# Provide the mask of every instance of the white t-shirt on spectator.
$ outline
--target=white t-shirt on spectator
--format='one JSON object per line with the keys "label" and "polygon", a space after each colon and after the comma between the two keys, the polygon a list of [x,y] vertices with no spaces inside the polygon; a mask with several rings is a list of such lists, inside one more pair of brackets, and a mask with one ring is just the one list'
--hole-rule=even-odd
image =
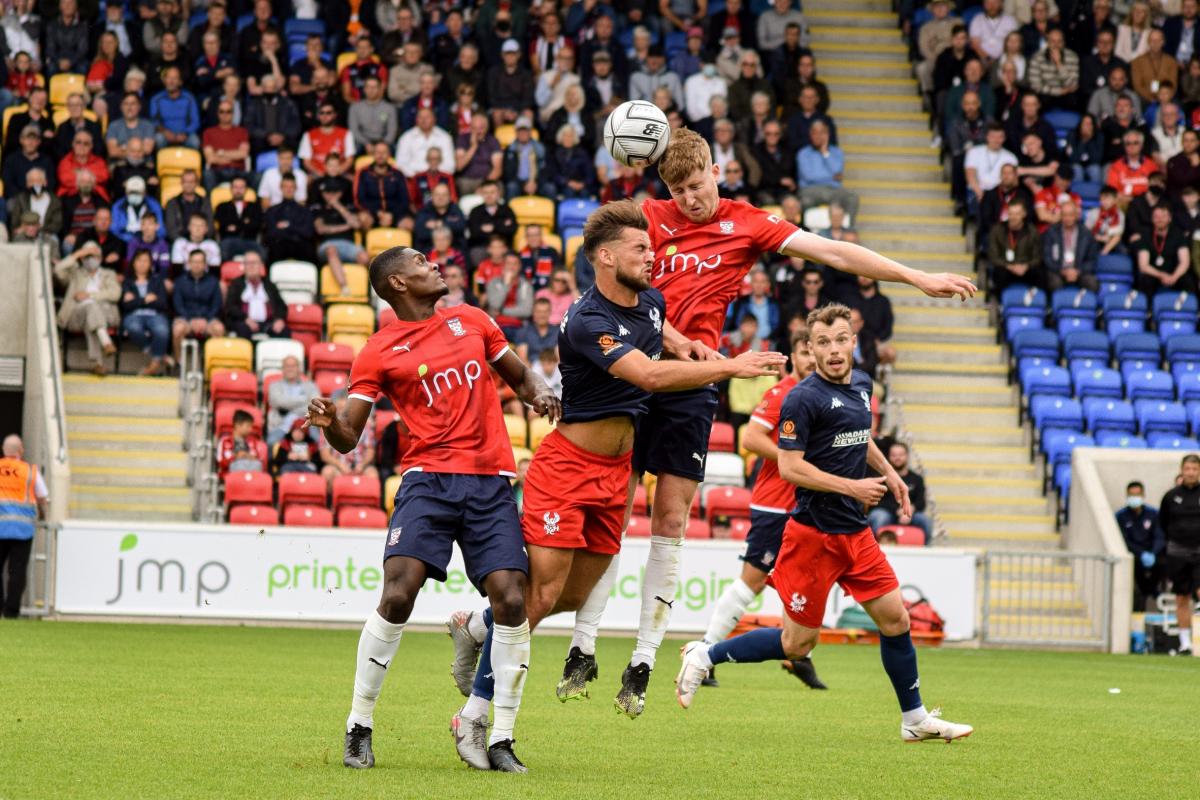
{"label": "white t-shirt on spectator", "polygon": [[417,127],[413,127],[400,136],[396,148],[396,166],[405,176],[410,178],[428,169],[427,155],[428,149],[437,148],[441,150],[443,165],[454,165],[455,147],[450,135],[435,125],[427,135]]}
{"label": "white t-shirt on spectator", "polygon": [[181,264],[186,264],[188,257],[192,250],[199,249],[205,252],[208,267],[219,267],[222,262],[221,254],[219,245],[213,239],[206,239],[199,243],[195,243],[186,237],[180,237],[173,243],[171,253],[171,262]]}
{"label": "white t-shirt on spectator", "polygon": [[1003,51],[1004,40],[1008,34],[1018,29],[1019,25],[1014,17],[1002,13],[993,18],[989,18],[983,13],[978,13],[971,22],[968,31],[971,40],[978,40],[981,47],[991,60],[999,57]]}
{"label": "white t-shirt on spectator", "polygon": [[727,84],[718,74],[710,78],[699,72],[689,77],[684,83],[685,107],[688,119],[693,122],[697,122],[711,115],[710,99],[714,96],[727,96]]}
{"label": "white t-shirt on spectator", "polygon": [[974,169],[980,187],[985,191],[991,190],[999,184],[1002,167],[1007,164],[1018,166],[1018,161],[1015,155],[1003,148],[993,152],[984,144],[972,146],[967,152],[964,161],[964,169]]}
{"label": "white t-shirt on spectator", "polygon": [[[263,173],[258,189],[259,198],[266,198],[271,206],[278,204],[283,200],[280,185],[282,176],[278,167],[271,167]],[[294,168],[292,174],[296,181],[296,188],[295,201],[301,204],[305,204],[307,200],[307,188],[308,178],[303,169]]]}

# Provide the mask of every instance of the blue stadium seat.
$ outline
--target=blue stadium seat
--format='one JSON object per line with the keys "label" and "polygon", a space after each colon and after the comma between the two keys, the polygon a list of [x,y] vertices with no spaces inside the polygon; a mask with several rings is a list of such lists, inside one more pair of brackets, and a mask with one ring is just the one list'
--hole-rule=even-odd
{"label": "blue stadium seat", "polygon": [[1196,319],[1186,321],[1182,320],[1160,320],[1158,323],[1157,332],[1161,343],[1165,346],[1171,339],[1183,336],[1192,335],[1196,333]]}
{"label": "blue stadium seat", "polygon": [[1098,205],[1099,201],[1099,195],[1102,188],[1102,184],[1097,182],[1084,181],[1072,182],[1071,189],[1078,194],[1082,203],[1087,207],[1090,205]]}
{"label": "blue stadium seat", "polygon": [[1149,439],[1153,433],[1169,433],[1175,435],[1187,436],[1188,431],[1188,421],[1185,409],[1182,405],[1171,401],[1166,402],[1151,400],[1137,400],[1135,404],[1135,414],[1138,420],[1140,433]]}
{"label": "blue stadium seat", "polygon": [[1097,294],[1085,289],[1077,289],[1065,288],[1055,291],[1051,299],[1051,307],[1052,317],[1056,320],[1060,320],[1065,317],[1076,317],[1095,320],[1098,304]]}
{"label": "blue stadium seat", "polygon": [[1107,447],[1129,449],[1143,449],[1149,446],[1143,437],[1117,431],[1109,430],[1096,433],[1095,438],[1097,447]]}
{"label": "blue stadium seat", "polygon": [[1154,335],[1145,333],[1122,333],[1116,337],[1114,344],[1114,355],[1118,361],[1137,360],[1153,361],[1157,364],[1161,357],[1161,353],[1159,341]]}
{"label": "blue stadium seat", "polygon": [[1015,285],[1007,288],[1001,295],[1001,316],[1006,321],[1014,317],[1022,316],[1043,319],[1047,305],[1046,293],[1039,289],[1027,287],[1023,285]]}
{"label": "blue stadium seat", "polygon": [[1096,272],[1101,281],[1110,276],[1115,276],[1121,278],[1127,278],[1132,283],[1134,268],[1133,260],[1130,256],[1116,253],[1098,256]]}
{"label": "blue stadium seat", "polygon": [[324,39],[326,32],[324,19],[306,19],[288,18],[284,24],[284,34],[286,42],[304,44],[309,35],[316,35]]}
{"label": "blue stadium seat", "polygon": [[1102,306],[1106,322],[1121,319],[1138,321],[1144,323],[1148,312],[1148,302],[1144,294],[1133,291],[1122,294],[1105,294],[1102,301]]}
{"label": "blue stadium seat", "polygon": [[1061,339],[1073,333],[1095,331],[1097,322],[1096,317],[1079,317],[1069,316],[1060,318],[1056,322],[1055,329]]}
{"label": "blue stadium seat", "polygon": [[1050,330],[1024,330],[1017,333],[1012,341],[1012,355],[1017,359],[1032,357],[1037,357],[1057,359],[1059,354],[1059,340],[1057,334]]}
{"label": "blue stadium seat", "polygon": [[1065,503],[1069,495],[1071,480],[1071,467],[1070,463],[1056,465],[1054,472],[1054,485],[1058,492],[1061,499]]}
{"label": "blue stadium seat", "polygon": [[1160,365],[1156,362],[1145,360],[1130,360],[1119,363],[1119,370],[1124,381],[1128,383],[1134,373],[1150,370],[1158,370]]}
{"label": "blue stadium seat", "polygon": [[1047,395],[1063,397],[1071,397],[1071,379],[1068,371],[1064,368],[1053,366],[1032,366],[1027,368],[1020,373],[1020,379],[1024,394],[1032,399],[1036,395]]}
{"label": "blue stadium seat", "polygon": [[1173,379],[1169,373],[1162,370],[1151,369],[1142,371],[1133,371],[1127,376],[1126,381],[1127,398],[1132,402],[1142,400],[1173,401],[1175,397],[1175,389]]}
{"label": "blue stadium seat", "polygon": [[557,229],[564,239],[568,238],[564,232],[569,228],[582,228],[588,216],[599,206],[598,202],[585,199],[570,199],[559,202],[557,209]]}
{"label": "blue stadium seat", "polygon": [[1185,364],[1200,365],[1200,335],[1175,335],[1165,342],[1165,348],[1167,361],[1173,367],[1178,364]]}
{"label": "blue stadium seat", "polygon": [[1200,401],[1200,372],[1182,372],[1174,376],[1176,385],[1177,399],[1181,402]]}
{"label": "blue stadium seat", "polygon": [[1195,452],[1200,449],[1200,442],[1195,438],[1164,433],[1157,433],[1148,437],[1148,447],[1159,450],[1178,450]]}
{"label": "blue stadium seat", "polygon": [[1186,292],[1163,291],[1154,296],[1152,308],[1152,315],[1156,322],[1160,323],[1165,320],[1176,320],[1194,323],[1200,310],[1196,295]]}
{"label": "blue stadium seat", "polygon": [[1068,361],[1072,361],[1076,359],[1091,359],[1102,360],[1107,364],[1110,354],[1108,337],[1102,333],[1094,331],[1080,331],[1069,333],[1063,340],[1063,354]]}
{"label": "blue stadium seat", "polygon": [[[1123,399],[1123,381],[1121,375],[1115,370],[1104,368],[1082,369],[1072,371],[1072,377],[1076,393],[1080,400],[1084,400],[1090,397],[1099,397],[1117,399]],[[1200,382],[1198,382],[1198,389],[1200,389]]]}
{"label": "blue stadium seat", "polygon": [[1128,333],[1144,333],[1146,330],[1146,321],[1143,319],[1115,319],[1106,321],[1105,329],[1110,341],[1115,341],[1118,336]]}
{"label": "blue stadium seat", "polygon": [[672,59],[675,55],[685,50],[687,45],[686,38],[686,32],[682,31],[671,31],[666,36],[664,44],[664,50],[668,60]]}
{"label": "blue stadium seat", "polygon": [[278,150],[269,150],[258,154],[255,160],[255,170],[260,173],[278,165]]}
{"label": "blue stadium seat", "polygon": [[1063,463],[1070,464],[1071,454],[1074,448],[1095,446],[1095,440],[1090,435],[1073,431],[1057,430],[1051,430],[1046,432],[1041,441],[1042,449],[1046,456],[1048,464],[1053,467]]}
{"label": "blue stadium seat", "polygon": [[1058,109],[1053,109],[1045,112],[1042,118],[1054,128],[1059,137],[1065,139],[1067,135],[1073,131],[1078,127],[1080,120],[1080,113]]}
{"label": "blue stadium seat", "polygon": [[1083,402],[1084,415],[1087,423],[1087,429],[1098,438],[1101,431],[1114,431],[1132,434],[1136,432],[1136,421],[1133,406],[1127,402],[1102,398],[1089,398]]}
{"label": "blue stadium seat", "polygon": [[1006,341],[1012,342],[1018,333],[1029,330],[1041,330],[1045,329],[1045,320],[1040,316],[1036,316],[1016,315],[1005,320],[1005,333]]}
{"label": "blue stadium seat", "polygon": [[1042,395],[1030,398],[1030,416],[1036,429],[1043,431],[1050,429],[1077,431],[1081,432],[1083,428],[1083,418],[1082,405],[1077,401],[1068,398]]}
{"label": "blue stadium seat", "polygon": [[1133,290],[1133,277],[1108,275],[1099,280],[1098,292],[1101,297],[1111,294],[1123,294]]}

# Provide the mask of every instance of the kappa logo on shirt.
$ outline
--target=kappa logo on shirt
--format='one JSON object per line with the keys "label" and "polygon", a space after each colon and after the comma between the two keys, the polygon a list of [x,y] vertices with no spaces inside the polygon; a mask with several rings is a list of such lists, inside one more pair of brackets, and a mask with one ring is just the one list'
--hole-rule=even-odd
{"label": "kappa logo on shirt", "polygon": [[630,331],[623,326],[624,325],[619,325],[618,330],[619,336],[626,337],[630,335]]}
{"label": "kappa logo on shirt", "polygon": [[599,337],[598,344],[601,350],[602,354],[606,357],[623,347],[623,343],[616,341],[611,335],[605,334]]}
{"label": "kappa logo on shirt", "polygon": [[793,420],[787,420],[780,426],[779,433],[779,438],[781,439],[796,440],[795,425]]}
{"label": "kappa logo on shirt", "polygon": [[465,329],[459,317],[454,317],[447,320],[447,324],[454,336],[461,337],[466,335]]}
{"label": "kappa logo on shirt", "polygon": [[835,397],[832,400],[830,408],[831,410],[840,408],[844,407],[844,405],[839,398]]}

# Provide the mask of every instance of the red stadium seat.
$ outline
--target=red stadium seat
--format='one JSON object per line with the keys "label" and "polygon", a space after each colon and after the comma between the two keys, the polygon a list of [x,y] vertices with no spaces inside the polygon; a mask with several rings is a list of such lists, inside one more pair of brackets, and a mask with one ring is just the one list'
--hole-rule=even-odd
{"label": "red stadium seat", "polygon": [[730,523],[731,529],[729,538],[732,540],[743,541],[747,538],[751,525],[750,520],[746,518],[738,518],[731,519]]}
{"label": "red stadium seat", "polygon": [[711,430],[709,444],[709,450],[715,452],[734,452],[736,435],[735,430],[731,424],[723,422],[714,422]]}
{"label": "red stadium seat", "polygon": [[288,308],[287,322],[292,334],[292,338],[303,343],[307,351],[311,352],[312,346],[320,342],[322,335],[324,323],[324,314],[321,306],[317,304],[290,304]]}
{"label": "red stadium seat", "polygon": [[334,478],[332,492],[332,506],[335,512],[346,506],[360,506],[379,507],[381,503],[381,485],[379,479],[373,476],[355,475],[342,475]]}
{"label": "red stadium seat", "polygon": [[348,345],[323,342],[310,347],[308,352],[309,358],[309,369],[314,375],[322,370],[349,373],[354,359],[354,350]]}
{"label": "red stadium seat", "polygon": [[222,264],[220,268],[220,275],[219,280],[222,285],[226,286],[237,278],[242,277],[245,271],[244,264],[239,261],[227,261]]}
{"label": "red stadium seat", "polygon": [[215,408],[218,403],[233,401],[254,405],[258,399],[258,388],[256,376],[251,372],[233,369],[215,369],[212,374],[210,380],[210,398]]}
{"label": "red stadium seat", "polygon": [[269,390],[271,385],[277,381],[282,379],[282,373],[279,371],[266,371],[262,377],[262,396],[264,412],[269,412],[270,408],[269,397]]}
{"label": "red stadium seat", "polygon": [[286,473],[280,476],[279,485],[279,506],[285,513],[291,505],[313,505],[326,506],[326,483],[324,478],[316,474],[296,473]]}
{"label": "red stadium seat", "polygon": [[349,381],[349,376],[347,372],[323,370],[317,373],[314,378],[320,396],[325,397],[331,397],[336,390],[347,388]]}
{"label": "red stadium seat", "polygon": [[891,525],[880,527],[878,534],[882,534],[886,531],[890,531],[895,535],[897,540],[896,544],[900,546],[914,546],[921,547],[925,546],[925,534],[923,529],[917,526],[907,525]]}
{"label": "red stadium seat", "polygon": [[230,509],[229,520],[230,524],[251,525],[277,525],[279,521],[277,509],[270,505],[240,505]]}
{"label": "red stadium seat", "polygon": [[647,516],[649,512],[648,494],[644,485],[640,482],[636,485],[632,507],[632,513],[636,515]]}
{"label": "red stadium seat", "polygon": [[333,514],[326,508],[319,506],[292,505],[284,513],[284,524],[288,526],[315,527],[333,527]]}
{"label": "red stadium seat", "polygon": [[745,488],[730,486],[715,486],[708,489],[704,497],[705,517],[710,520],[715,516],[722,515],[733,517],[750,517],[750,507],[751,491]]}
{"label": "red stadium seat", "polygon": [[256,435],[262,436],[263,428],[263,416],[261,411],[257,406],[244,403],[235,403],[225,402],[214,409],[214,423],[215,435],[219,437],[232,432],[234,411],[243,410],[251,414],[253,418],[253,430]]}
{"label": "red stadium seat", "polygon": [[376,529],[387,528],[389,524],[389,518],[386,512],[381,509],[363,506],[352,506],[341,509],[337,514],[337,527],[360,528],[369,528]]}
{"label": "red stadium seat", "polygon": [[377,410],[375,413],[374,432],[377,445],[379,444],[387,427],[393,420],[398,419],[398,414],[393,410]]}
{"label": "red stadium seat", "polygon": [[694,519],[699,519],[701,516],[701,494],[698,490],[694,496],[690,510],[690,517]]}
{"label": "red stadium seat", "polygon": [[240,505],[264,505],[268,506],[272,504],[273,482],[270,474],[265,472],[234,472],[227,476],[225,482],[225,498],[227,506],[231,509]]}
{"label": "red stadium seat", "polygon": [[692,540],[701,539],[711,539],[712,535],[710,526],[708,522],[700,519],[689,519],[686,530],[685,537]]}
{"label": "red stadium seat", "polygon": [[651,521],[649,517],[637,515],[633,515],[630,519],[626,532],[626,536],[633,537],[646,538],[651,536]]}

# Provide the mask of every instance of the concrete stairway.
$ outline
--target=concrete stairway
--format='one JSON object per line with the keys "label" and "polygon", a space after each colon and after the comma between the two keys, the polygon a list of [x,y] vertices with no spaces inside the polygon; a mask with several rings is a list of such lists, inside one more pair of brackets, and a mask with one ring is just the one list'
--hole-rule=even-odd
{"label": "concrete stairway", "polygon": [[116,519],[158,521],[192,521],[191,493],[186,484],[186,455],[182,449],[184,426],[178,415],[178,383],[175,379],[114,376],[102,378],[76,373],[64,374],[64,395],[67,411],[68,449],[72,472],[70,514],[77,519]]}
{"label": "concrete stairway", "polygon": [[[983,301],[932,300],[908,286],[885,286],[896,312],[895,342],[900,356],[889,383],[890,397],[898,400],[902,429],[912,436],[916,458],[925,475],[939,524],[952,544],[1005,549],[1052,548],[1058,544],[1051,501],[1041,494],[1040,472],[1031,464],[1027,435],[1018,424],[1018,395],[1007,383],[1004,357]],[[805,0],[805,13],[810,22],[820,78],[828,84],[832,98],[831,111],[847,161],[846,186],[862,198],[856,225],[864,245],[917,269],[972,274],[973,262],[953,209],[937,150],[931,148],[926,116],[922,111],[917,85],[888,0]]]}

